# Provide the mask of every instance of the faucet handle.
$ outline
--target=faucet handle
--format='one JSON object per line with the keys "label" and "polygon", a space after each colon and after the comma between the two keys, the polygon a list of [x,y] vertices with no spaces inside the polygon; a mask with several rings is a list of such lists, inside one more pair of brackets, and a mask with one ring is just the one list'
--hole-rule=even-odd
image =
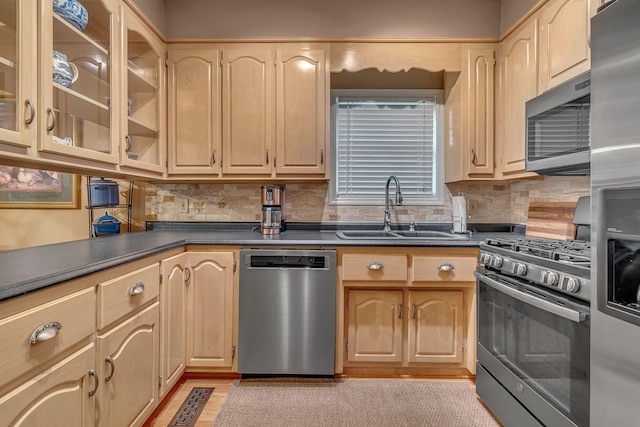
{"label": "faucet handle", "polygon": [[409,226],[409,231],[415,231],[417,224],[414,220],[410,221]]}

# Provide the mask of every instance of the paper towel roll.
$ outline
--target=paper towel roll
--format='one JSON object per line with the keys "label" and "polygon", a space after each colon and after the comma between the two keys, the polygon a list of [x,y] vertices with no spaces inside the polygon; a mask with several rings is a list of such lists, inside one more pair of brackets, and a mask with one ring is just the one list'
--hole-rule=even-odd
{"label": "paper towel roll", "polygon": [[466,199],[462,196],[452,196],[453,212],[453,232],[458,233],[467,233],[467,206]]}

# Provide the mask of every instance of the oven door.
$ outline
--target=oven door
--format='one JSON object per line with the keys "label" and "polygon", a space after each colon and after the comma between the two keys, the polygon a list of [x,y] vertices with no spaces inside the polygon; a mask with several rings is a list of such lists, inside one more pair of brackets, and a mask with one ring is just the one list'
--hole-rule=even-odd
{"label": "oven door", "polygon": [[[478,362],[493,378],[494,382],[504,388],[542,424],[548,426],[589,426],[589,305],[554,293],[547,290],[526,284],[480,267],[476,272],[478,292]],[[501,420],[507,425],[518,425],[517,421]],[[485,390],[484,386],[478,383],[478,390]]]}

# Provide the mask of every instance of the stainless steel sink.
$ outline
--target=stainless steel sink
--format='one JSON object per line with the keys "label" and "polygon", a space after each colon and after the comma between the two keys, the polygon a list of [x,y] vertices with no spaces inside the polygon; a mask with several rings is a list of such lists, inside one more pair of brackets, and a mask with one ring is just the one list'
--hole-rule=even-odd
{"label": "stainless steel sink", "polygon": [[430,239],[434,238],[443,239],[465,239],[466,235],[459,234],[455,234],[450,232],[436,231],[423,230],[411,231],[401,230],[403,231],[394,231],[394,233],[406,238],[426,238]]}
{"label": "stainless steel sink", "polygon": [[347,231],[339,231],[336,233],[339,238],[344,239],[390,239],[388,238],[396,239],[401,237],[393,232],[389,232],[381,230],[349,230]]}
{"label": "stainless steel sink", "polygon": [[401,230],[397,231],[369,230],[347,230],[336,232],[337,237],[341,239],[366,239],[370,240],[383,239],[411,239],[434,240],[461,240],[468,239],[468,235],[456,234],[448,232],[424,230],[413,231]]}

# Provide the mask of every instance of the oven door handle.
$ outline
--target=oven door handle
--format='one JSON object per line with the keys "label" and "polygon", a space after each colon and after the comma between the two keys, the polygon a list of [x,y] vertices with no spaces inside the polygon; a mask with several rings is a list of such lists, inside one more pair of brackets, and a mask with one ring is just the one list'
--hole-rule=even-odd
{"label": "oven door handle", "polygon": [[540,309],[562,317],[568,320],[578,323],[585,321],[588,317],[588,313],[578,311],[557,305],[531,295],[526,294],[503,284],[475,270],[474,274],[478,280],[482,281],[493,288],[520,301],[534,306]]}

